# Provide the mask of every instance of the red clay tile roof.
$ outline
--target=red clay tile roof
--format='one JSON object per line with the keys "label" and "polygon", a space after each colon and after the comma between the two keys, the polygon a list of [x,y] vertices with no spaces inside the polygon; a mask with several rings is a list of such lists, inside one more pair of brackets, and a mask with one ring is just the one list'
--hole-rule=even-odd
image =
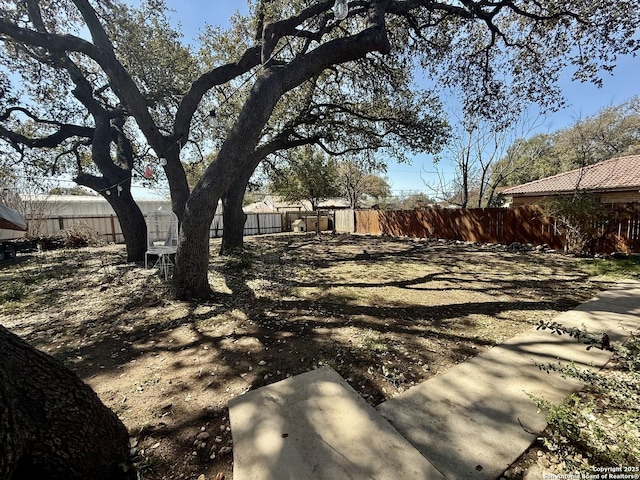
{"label": "red clay tile roof", "polygon": [[576,191],[602,191],[640,189],[640,155],[634,155],[623,157],[613,158],[593,165],[505,189],[502,194],[508,196],[514,195],[518,196],[569,193]]}

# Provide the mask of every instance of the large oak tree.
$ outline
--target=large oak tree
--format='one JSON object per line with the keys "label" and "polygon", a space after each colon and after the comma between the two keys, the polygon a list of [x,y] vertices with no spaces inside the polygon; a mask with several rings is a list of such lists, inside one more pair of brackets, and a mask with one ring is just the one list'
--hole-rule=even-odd
{"label": "large oak tree", "polygon": [[[147,146],[140,144],[136,127],[119,98],[111,91],[108,78],[90,58],[52,47],[45,48],[13,40],[6,37],[0,50],[4,94],[0,103],[0,139],[8,149],[4,163],[28,177],[39,176],[56,177],[69,174],[79,185],[86,186],[104,197],[117,214],[125,241],[128,261],[142,261],[147,247],[145,220],[131,193],[131,186],[135,175],[142,177]],[[133,16],[128,9],[113,9],[112,19],[117,27],[117,37],[123,41],[131,37],[160,37],[162,45],[152,45],[156,51],[162,51],[164,60],[178,57],[188,64],[189,56],[178,46],[171,48],[171,30],[167,30],[168,24],[160,22],[163,16],[149,12],[151,22],[140,21],[146,10],[142,9]],[[3,13],[17,19],[26,18],[37,32],[46,33],[53,28],[78,28],[78,20],[65,8],[50,6],[41,10],[36,2],[22,2],[13,9],[7,6]],[[123,58],[131,64],[128,70],[132,76],[146,79],[144,84],[152,84],[156,88],[143,90],[150,108],[160,112],[157,96],[162,96],[162,106],[171,104],[170,92],[184,75],[178,69],[177,61],[173,73],[164,72],[165,77],[158,78],[151,69],[151,60],[132,62],[127,48],[121,48]],[[157,57],[152,65],[159,64]]]}
{"label": "large oak tree", "polygon": [[[599,81],[598,70],[614,68],[617,55],[638,49],[636,34],[640,14],[635,1],[608,0],[595,3],[572,0],[459,0],[455,1],[397,0],[352,1],[346,19],[337,20],[332,12],[333,1],[265,0],[254,4],[250,16],[240,22],[246,30],[246,42],[228,46],[230,54],[211,65],[190,83],[168,118],[159,119],[141,83],[120,55],[109,21],[115,2],[80,0],[48,2],[31,0],[3,3],[0,36],[53,54],[66,53],[89,58],[108,79],[110,91],[124,106],[157,156],[164,159],[164,168],[171,191],[173,208],[182,220],[182,239],[174,275],[175,293],[182,298],[207,297],[211,291],[208,283],[209,227],[219,200],[237,180],[254,168],[257,150],[279,102],[290,92],[332,68],[375,56],[385,58],[387,63],[411,69],[416,62],[427,71],[438,91],[460,91],[467,112],[504,122],[523,105],[532,101],[549,108],[561,99],[556,81],[567,64],[575,65],[577,78]],[[180,156],[199,114],[198,109],[206,94],[223,86],[230,96],[236,89],[239,108],[219,144],[219,150],[196,186],[190,192]],[[76,21],[83,23],[82,35],[57,22],[56,8],[62,4]],[[33,11],[50,17],[45,31],[36,27]]]}

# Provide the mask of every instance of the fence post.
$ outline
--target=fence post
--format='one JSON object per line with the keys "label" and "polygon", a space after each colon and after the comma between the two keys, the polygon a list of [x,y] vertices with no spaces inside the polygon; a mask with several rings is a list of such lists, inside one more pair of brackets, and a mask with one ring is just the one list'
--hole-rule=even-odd
{"label": "fence post", "polygon": [[64,230],[64,218],[61,216],[58,217],[59,228],[60,230]]}

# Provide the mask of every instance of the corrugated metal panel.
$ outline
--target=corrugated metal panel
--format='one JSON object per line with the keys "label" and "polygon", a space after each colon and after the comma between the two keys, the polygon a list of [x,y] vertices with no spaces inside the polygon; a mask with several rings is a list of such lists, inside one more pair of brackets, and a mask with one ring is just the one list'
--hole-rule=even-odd
{"label": "corrugated metal panel", "polygon": [[[244,235],[247,236],[261,234],[279,233],[283,231],[283,227],[282,214],[278,213],[266,213],[254,214],[248,213],[244,228]],[[210,229],[210,238],[217,238],[222,237],[224,225],[222,214],[216,214],[212,222]]]}
{"label": "corrugated metal panel", "polygon": [[[42,216],[56,217],[61,216],[72,216],[81,217],[104,216],[115,215],[114,211],[109,204],[104,198],[96,196],[76,196],[38,195],[30,198],[28,197],[22,198],[26,205],[26,212],[33,210],[41,212]],[[145,215],[162,207],[171,211],[171,201],[159,199],[141,199],[136,201],[144,216]],[[38,204],[34,209],[29,208],[29,203]]]}

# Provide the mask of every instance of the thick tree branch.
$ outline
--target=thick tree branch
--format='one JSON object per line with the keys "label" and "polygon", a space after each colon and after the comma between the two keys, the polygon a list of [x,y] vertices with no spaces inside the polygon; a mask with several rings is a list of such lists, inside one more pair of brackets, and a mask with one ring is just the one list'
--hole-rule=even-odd
{"label": "thick tree branch", "polygon": [[253,68],[260,64],[260,46],[255,46],[248,49],[238,61],[218,67],[204,74],[194,81],[186,95],[182,98],[175,117],[174,126],[174,132],[171,141],[176,142],[181,139],[186,138],[194,114],[204,95],[214,86],[224,84],[237,77],[249,71]]}
{"label": "thick tree branch", "polygon": [[10,141],[14,145],[23,145],[32,148],[54,148],[64,143],[65,141],[75,137],[92,138],[94,133],[93,128],[67,124],[60,126],[56,132],[44,137],[36,138],[29,137],[17,132],[8,129],[0,124],[0,136]]}

